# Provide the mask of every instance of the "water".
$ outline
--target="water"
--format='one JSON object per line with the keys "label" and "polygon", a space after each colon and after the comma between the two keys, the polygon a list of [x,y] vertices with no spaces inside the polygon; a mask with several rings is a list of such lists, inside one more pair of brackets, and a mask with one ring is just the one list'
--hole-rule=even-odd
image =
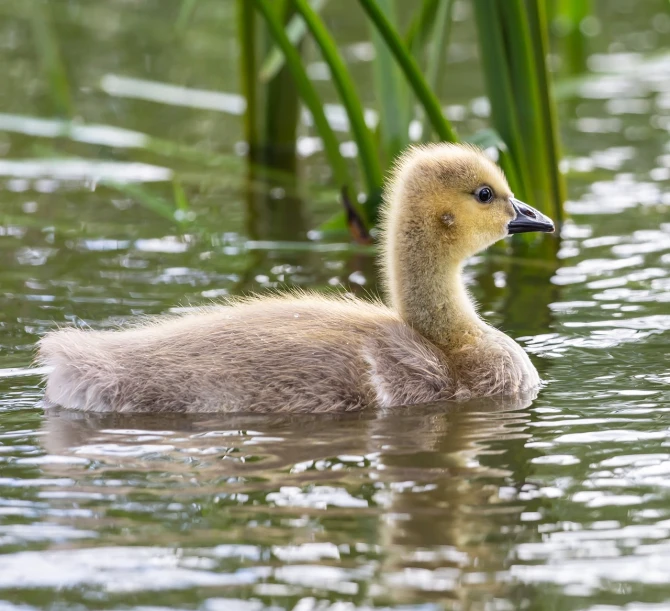
{"label": "water", "polygon": [[[40,379],[29,371],[34,343],[43,332],[63,322],[107,328],[134,315],[160,313],[225,295],[287,284],[326,289],[343,285],[360,294],[375,288],[373,252],[305,234],[337,209],[320,153],[305,157],[311,187],[301,200],[274,189],[259,220],[250,223],[238,142],[241,135],[234,60],[222,70],[221,57],[234,58],[232,2],[202,3],[190,28],[177,36],[178,2],[50,2],[74,107],[82,122],[65,131],[57,118],[63,96],[48,86],[32,42],[29,9],[38,3],[4,2],[0,8],[0,51],[6,71],[0,97],[0,597],[0,609],[176,609],[234,610],[473,609],[660,610],[670,607],[670,146],[670,56],[662,44],[670,30],[667,2],[606,2],[594,27],[587,80],[559,82],[572,220],[564,227],[557,260],[524,259],[501,252],[474,260],[467,278],[485,316],[516,338],[530,353],[547,384],[533,403],[495,402],[429,406],[344,417],[207,416],[202,418],[93,416],[40,410]],[[472,132],[486,122],[465,4],[448,68],[462,87],[443,92],[461,132]],[[183,233],[158,214],[139,206],[131,193],[99,185],[101,180],[132,180],[152,193],[171,198],[171,175],[178,177],[204,230]],[[366,31],[354,14],[333,9],[333,19],[361,84],[366,73]],[[166,141],[218,156],[213,167],[184,156]]]}

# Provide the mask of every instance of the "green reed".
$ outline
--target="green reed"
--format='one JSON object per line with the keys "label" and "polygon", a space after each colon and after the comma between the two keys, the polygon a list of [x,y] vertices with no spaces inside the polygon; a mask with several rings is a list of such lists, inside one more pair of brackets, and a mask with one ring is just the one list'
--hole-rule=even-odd
{"label": "green reed", "polygon": [[[288,0],[276,0],[261,7],[254,7],[254,3],[248,0],[238,0],[238,24],[241,54],[242,91],[247,100],[247,111],[245,115],[245,132],[250,151],[249,157],[253,162],[266,164],[272,168],[295,172],[295,146],[299,107],[299,90],[295,84],[295,69],[282,62],[276,64],[273,73],[264,83],[260,83],[256,76],[261,68],[260,54],[281,35],[283,43],[287,39],[286,29],[294,18],[294,4]],[[267,9],[267,17],[272,20],[265,29],[258,28],[257,13]],[[299,55],[298,39],[294,38],[289,44],[291,48],[288,53]]]}
{"label": "green reed", "polygon": [[502,163],[517,195],[557,220],[562,218],[562,204],[565,198],[564,182],[558,168],[559,159],[556,115],[545,59],[547,52],[547,29],[543,0],[507,0],[501,3],[496,0],[474,0],[474,7],[478,28],[483,70],[491,104],[491,121],[509,150],[502,155]]}
{"label": "green reed", "polygon": [[38,57],[45,75],[54,112],[61,117],[72,117],[74,113],[74,106],[68,72],[63,60],[57,35],[55,29],[51,7],[45,0],[38,0],[32,3],[30,16],[31,18],[33,38]]}
{"label": "green reed", "polygon": [[586,72],[587,46],[587,36],[583,31],[588,18],[593,12],[593,0],[554,0],[547,3],[547,16],[553,31],[556,35],[556,46],[561,58],[561,73],[568,75],[577,75]]}
{"label": "green reed", "polygon": [[[264,147],[289,146],[297,124],[287,120],[299,98],[313,116],[315,129],[322,139],[324,150],[349,212],[368,228],[376,223],[383,175],[399,152],[409,143],[409,124],[414,118],[423,121],[419,140],[459,141],[458,135],[443,114],[441,104],[434,92],[444,71],[454,0],[424,0],[415,7],[408,29],[401,34],[396,15],[402,4],[397,0],[357,0],[370,25],[376,57],[373,66],[373,87],[381,120],[375,129],[366,124],[364,106],[335,38],[320,14],[326,0],[239,0],[243,87],[247,100],[246,131],[252,156],[262,142]],[[517,195],[560,221],[565,187],[558,169],[559,150],[555,111],[546,63],[548,33],[544,0],[473,0],[485,78],[491,102],[491,129],[464,139],[486,146],[498,146],[504,168]],[[318,48],[349,119],[351,137],[356,146],[364,204],[359,208],[353,195],[359,190],[350,169],[340,152],[339,143],[323,112],[323,99],[308,77],[299,50],[300,42],[309,35]],[[259,41],[255,13],[263,17],[266,39],[275,43],[262,63],[259,59]],[[257,121],[261,99],[265,99],[266,118],[264,135]],[[280,96],[272,88],[284,70]],[[283,128],[280,135],[267,127],[273,125]]]}

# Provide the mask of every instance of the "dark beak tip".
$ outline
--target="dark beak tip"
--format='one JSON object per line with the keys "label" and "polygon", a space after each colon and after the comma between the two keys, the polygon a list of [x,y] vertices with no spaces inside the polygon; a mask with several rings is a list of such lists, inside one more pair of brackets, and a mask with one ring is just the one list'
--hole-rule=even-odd
{"label": "dark beak tip", "polygon": [[555,225],[552,220],[539,211],[516,199],[511,200],[517,216],[511,221],[508,227],[509,234],[532,232],[555,233]]}

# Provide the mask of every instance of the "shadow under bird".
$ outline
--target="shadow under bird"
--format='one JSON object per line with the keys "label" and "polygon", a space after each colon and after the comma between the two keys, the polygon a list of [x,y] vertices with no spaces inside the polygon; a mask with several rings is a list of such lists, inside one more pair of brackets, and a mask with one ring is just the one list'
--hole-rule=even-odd
{"label": "shadow under bird", "polygon": [[539,375],[521,346],[480,318],[461,278],[464,261],[509,234],[534,231],[553,232],[553,222],[535,209],[515,199],[501,170],[479,150],[464,145],[438,144],[410,148],[398,161],[385,190],[379,263],[384,277],[388,305],[346,297],[326,297],[308,292],[242,298],[187,314],[159,317],[118,331],[95,331],[67,328],[48,333],[39,343],[38,361],[51,367],[46,386],[45,404],[95,412],[336,412],[421,403],[533,392],[540,385]]}

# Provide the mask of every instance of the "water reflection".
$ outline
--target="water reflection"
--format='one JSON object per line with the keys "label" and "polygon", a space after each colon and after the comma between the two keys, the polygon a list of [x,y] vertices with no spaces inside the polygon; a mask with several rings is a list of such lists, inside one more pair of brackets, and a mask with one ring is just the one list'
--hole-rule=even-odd
{"label": "water reflection", "polygon": [[[391,594],[399,601],[418,590],[465,601],[471,597],[470,584],[480,591],[499,588],[487,570],[500,560],[499,550],[486,544],[503,523],[517,524],[524,508],[508,500],[525,485],[529,457],[522,455],[532,397],[511,401],[480,401],[462,405],[449,404],[339,417],[226,415],[217,417],[88,415],[50,409],[44,421],[41,442],[48,454],[19,460],[19,465],[39,467],[38,498],[50,505],[41,541],[94,541],[102,524],[107,548],[65,550],[42,553],[24,551],[0,557],[0,588],[23,582],[23,588],[76,587],[84,593],[101,586],[109,592],[227,587],[236,592],[249,585],[257,595],[316,592],[322,597],[334,592],[348,600],[375,602]],[[123,523],[145,514],[152,516],[148,532],[141,539],[154,547],[129,551]],[[35,557],[43,569],[20,578]],[[151,579],[132,576],[142,569]]]}

